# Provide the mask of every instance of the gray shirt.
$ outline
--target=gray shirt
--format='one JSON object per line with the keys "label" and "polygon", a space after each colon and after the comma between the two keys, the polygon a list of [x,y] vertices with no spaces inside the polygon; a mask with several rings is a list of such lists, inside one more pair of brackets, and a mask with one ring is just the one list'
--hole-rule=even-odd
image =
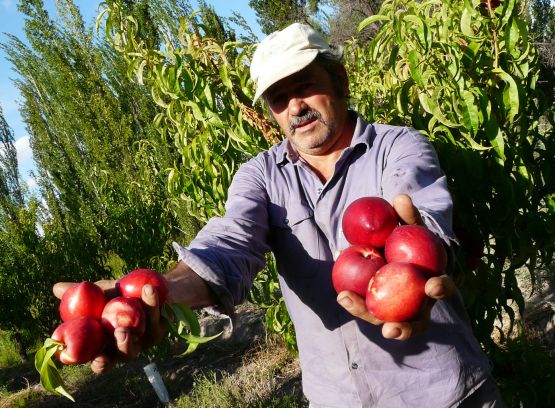
{"label": "gray shirt", "polygon": [[432,310],[431,323],[426,332],[407,341],[387,340],[382,337],[381,328],[353,317],[336,302],[337,295],[332,285],[331,271],[335,255],[348,246],[341,229],[341,215],[350,202],[364,196],[380,196],[390,201],[399,193],[409,194],[429,228],[449,244],[454,238],[451,228],[452,201],[434,149],[427,139],[413,129],[367,123],[358,116],[351,146],[341,154],[332,177],[324,184],[295,151],[288,141],[283,141],[239,167],[230,188],[224,217],[211,219],[187,248],[176,246],[180,257],[214,288],[222,309],[229,312],[246,297],[256,273],[263,268],[267,251],[272,251],[276,260],[282,292],[296,332],[305,394],[313,407],[453,407],[483,382],[490,372],[489,364],[472,332],[460,298],[436,302]]}

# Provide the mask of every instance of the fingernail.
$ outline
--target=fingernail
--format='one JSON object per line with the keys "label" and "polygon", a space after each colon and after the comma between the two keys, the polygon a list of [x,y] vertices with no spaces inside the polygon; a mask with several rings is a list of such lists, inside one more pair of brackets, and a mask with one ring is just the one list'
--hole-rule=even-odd
{"label": "fingernail", "polygon": [[154,290],[152,286],[147,284],[143,288],[144,294],[147,296],[152,296],[154,294]]}
{"label": "fingernail", "polygon": [[118,343],[122,343],[126,341],[127,337],[127,333],[125,330],[117,328],[114,332],[114,335]]}
{"label": "fingernail", "polygon": [[402,334],[402,330],[401,329],[397,327],[393,327],[385,330],[384,337],[388,339],[395,339],[399,338]]}
{"label": "fingernail", "polygon": [[347,296],[344,296],[338,299],[338,303],[345,308],[349,308],[352,307],[353,303],[351,299]]}

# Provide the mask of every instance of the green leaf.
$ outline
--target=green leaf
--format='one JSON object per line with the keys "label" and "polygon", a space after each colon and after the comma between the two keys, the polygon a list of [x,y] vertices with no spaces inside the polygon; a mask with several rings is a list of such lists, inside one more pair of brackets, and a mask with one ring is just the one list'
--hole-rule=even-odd
{"label": "green leaf", "polygon": [[504,146],[505,142],[503,136],[503,134],[497,122],[494,117],[490,117],[490,118],[486,124],[486,129],[485,127],[487,137],[498,156],[500,159],[505,160]]}
{"label": "green leaf", "polygon": [[413,23],[411,29],[416,33],[416,37],[420,46],[425,50],[428,50],[429,46],[429,42],[428,39],[429,35],[429,31],[427,26],[422,19],[415,15],[405,15],[403,20],[407,22]]}
{"label": "green leaf", "polygon": [[506,72],[500,68],[496,68],[492,70],[492,73],[499,77],[506,85],[503,91],[503,97],[504,109],[507,115],[507,119],[510,123],[519,112],[519,97],[518,86],[514,79]]}
{"label": "green leaf", "polygon": [[222,333],[221,331],[220,333],[219,333],[215,335],[203,337],[185,333],[181,333],[180,337],[185,340],[192,344],[203,344],[213,340],[219,337]]}
{"label": "green leaf", "polygon": [[397,109],[404,114],[408,114],[410,111],[409,93],[414,83],[413,79],[408,79],[403,85],[400,91],[397,92]]}
{"label": "green leaf", "polygon": [[472,20],[473,22],[472,14],[473,14],[470,8],[469,7],[465,7],[462,12],[461,17],[460,24],[461,32],[468,37],[472,37],[474,33],[472,29]]}
{"label": "green leaf", "polygon": [[515,4],[515,0],[504,0],[502,3],[503,7],[502,12],[502,18],[500,22],[501,25],[504,25],[508,23],[509,19],[513,16],[513,12]]}
{"label": "green leaf", "polygon": [[204,122],[205,119],[202,111],[197,103],[191,100],[185,102],[185,105],[191,108],[191,112],[192,112],[195,119],[196,120],[200,122]]}
{"label": "green leaf", "polygon": [[169,103],[165,102],[164,100],[160,94],[160,92],[159,88],[156,84],[151,87],[151,94],[152,98],[156,104],[160,106],[160,107],[167,108],[169,107]]}
{"label": "green leaf", "polygon": [[424,91],[419,94],[419,99],[423,107],[427,112],[432,114],[437,119],[442,123],[447,126],[456,128],[461,126],[459,124],[451,121],[444,115],[440,108],[438,104],[438,94],[440,90],[436,88],[432,96],[428,96]]}
{"label": "green leaf", "polygon": [[76,401],[65,388],[65,384],[61,376],[57,367],[52,359],[56,352],[64,348],[62,343],[57,342],[50,338],[47,338],[41,348],[35,353],[35,367],[39,374],[41,384],[47,391],[67,398],[74,402]]}
{"label": "green leaf", "polygon": [[181,304],[165,304],[162,310],[162,316],[167,320],[169,329],[172,334],[188,343],[188,347],[181,356],[192,353],[198,346],[200,344],[208,342],[218,337],[222,334],[221,332],[215,335],[206,337],[201,337],[200,334],[201,330],[199,322],[194,311],[185,305]]}
{"label": "green leaf", "polygon": [[419,68],[419,56],[415,50],[411,50],[408,55],[408,57],[410,68],[411,76],[422,91],[426,88]]}
{"label": "green leaf", "polygon": [[474,95],[470,92],[464,89],[461,93],[461,102],[463,105],[463,119],[466,127],[474,136],[479,126],[479,116],[478,107],[475,102]]}
{"label": "green leaf", "polygon": [[361,31],[369,25],[380,21],[388,21],[391,19],[387,16],[381,15],[373,15],[371,16],[366,18],[361,22],[359,24],[357,28],[357,32]]}
{"label": "green leaf", "polygon": [[509,23],[506,27],[505,34],[505,47],[507,47],[510,54],[514,56],[516,55],[512,54],[515,52],[516,45],[520,38],[518,26],[515,20],[511,19]]}
{"label": "green leaf", "polygon": [[136,79],[137,77],[137,82],[141,85],[145,84],[144,83],[143,78],[144,71],[146,67],[147,62],[146,60],[142,60],[139,65],[135,71]]}
{"label": "green leaf", "polygon": [[219,74],[223,84],[225,86],[229,89],[233,89],[233,84],[229,76],[229,71],[227,66],[225,63],[220,66],[219,70]]}

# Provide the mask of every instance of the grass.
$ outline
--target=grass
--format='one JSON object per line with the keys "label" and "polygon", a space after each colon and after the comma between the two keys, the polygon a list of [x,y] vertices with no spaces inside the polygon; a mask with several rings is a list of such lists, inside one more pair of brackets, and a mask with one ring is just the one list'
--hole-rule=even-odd
{"label": "grass", "polygon": [[10,333],[5,331],[0,331],[0,369],[12,366],[19,363],[20,357],[13,342],[12,342],[10,337]]}
{"label": "grass", "polygon": [[[156,358],[156,362],[172,401],[169,407],[205,407],[224,408],[228,407],[301,408],[308,406],[302,395],[300,381],[300,370],[296,359],[289,354],[281,338],[264,334],[262,313],[253,309],[251,322],[256,322],[258,329],[254,331],[237,331],[237,335],[227,340],[219,340],[200,346],[193,354],[183,357],[176,356],[185,350],[183,345],[174,345],[170,352]],[[76,402],[46,393],[39,384],[39,378],[31,362],[24,364],[17,364],[0,368],[0,408],[15,407],[45,408],[84,407],[106,408],[127,407],[153,407],[162,406],[142,369],[150,360],[144,357],[99,376],[94,375],[87,365],[61,366],[61,375]]]}
{"label": "grass", "polygon": [[241,366],[234,373],[218,372],[203,373],[195,376],[192,389],[189,393],[183,395],[177,399],[174,406],[178,408],[233,408],[238,407],[253,408],[257,407],[264,408],[282,407],[293,408],[307,407],[307,403],[302,399],[300,391],[300,384],[291,384],[291,379],[299,378],[300,370],[297,361],[289,355],[282,341],[275,338],[243,358]]}

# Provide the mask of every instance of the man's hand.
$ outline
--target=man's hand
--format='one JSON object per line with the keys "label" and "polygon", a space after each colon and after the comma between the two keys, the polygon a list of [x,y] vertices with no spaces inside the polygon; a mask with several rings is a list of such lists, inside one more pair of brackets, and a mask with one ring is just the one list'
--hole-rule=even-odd
{"label": "man's hand", "polygon": [[[167,333],[167,326],[160,316],[160,309],[157,292],[153,286],[149,285],[144,285],[142,292],[142,300],[145,308],[146,318],[146,330],[144,335],[139,337],[131,333],[128,329],[120,327],[116,328],[114,332],[114,336],[116,340],[116,346],[115,350],[110,350],[95,357],[91,363],[91,369],[96,373],[103,373],[109,370],[118,362],[126,362],[134,359],[144,350],[160,342]],[[117,296],[115,285],[116,281],[110,280],[95,281],[95,283],[104,290],[107,298],[109,299]],[[54,285],[53,290],[55,296],[61,299],[66,290],[75,284],[70,282],[61,282]]]}
{"label": "man's hand", "polygon": [[[378,319],[367,310],[364,298],[350,291],[343,291],[338,294],[337,301],[352,315],[367,321],[375,325],[383,324],[382,329],[382,335],[389,339],[406,340],[425,330],[429,324],[431,309],[435,301],[448,298],[454,294],[457,290],[453,281],[448,275],[441,275],[427,280],[425,287],[425,292],[429,298],[424,310],[419,319],[408,322],[384,322]],[[405,194],[400,194],[394,198],[393,205],[402,223],[422,225],[424,224],[418,209],[414,206],[410,197]]]}
{"label": "man's hand", "polygon": [[[127,362],[137,357],[141,351],[145,350],[161,341],[168,331],[167,324],[160,314],[161,305],[159,303],[158,295],[154,287],[150,285],[145,285],[142,290],[142,300],[144,304],[146,315],[146,332],[140,337],[134,335],[128,330],[124,328],[116,328],[114,332],[116,340],[116,349],[96,357],[91,364],[92,370],[97,373],[104,373],[114,366],[118,362]],[[215,305],[217,301],[215,295],[205,281],[181,260],[175,267],[164,275],[168,285],[168,295],[166,303],[178,303],[195,309]],[[101,280],[94,283],[104,290],[107,300],[117,296],[116,280]],[[61,299],[65,291],[76,283],[66,282],[61,282],[54,285],[53,290],[55,296]]]}
{"label": "man's hand", "polygon": [[456,289],[452,279],[446,275],[429,278],[425,286],[425,291],[429,298],[426,306],[419,319],[408,322],[384,322],[378,319],[367,310],[364,298],[350,291],[343,291],[338,294],[337,300],[348,312],[357,317],[367,321],[375,325],[383,324],[382,329],[382,335],[389,339],[406,340],[422,332],[428,327],[431,309],[435,300],[439,300],[447,298],[455,293]]}
{"label": "man's hand", "polygon": [[407,194],[400,194],[393,198],[393,206],[399,217],[402,223],[409,225],[424,225],[422,218],[418,209],[413,205],[412,200]]}

